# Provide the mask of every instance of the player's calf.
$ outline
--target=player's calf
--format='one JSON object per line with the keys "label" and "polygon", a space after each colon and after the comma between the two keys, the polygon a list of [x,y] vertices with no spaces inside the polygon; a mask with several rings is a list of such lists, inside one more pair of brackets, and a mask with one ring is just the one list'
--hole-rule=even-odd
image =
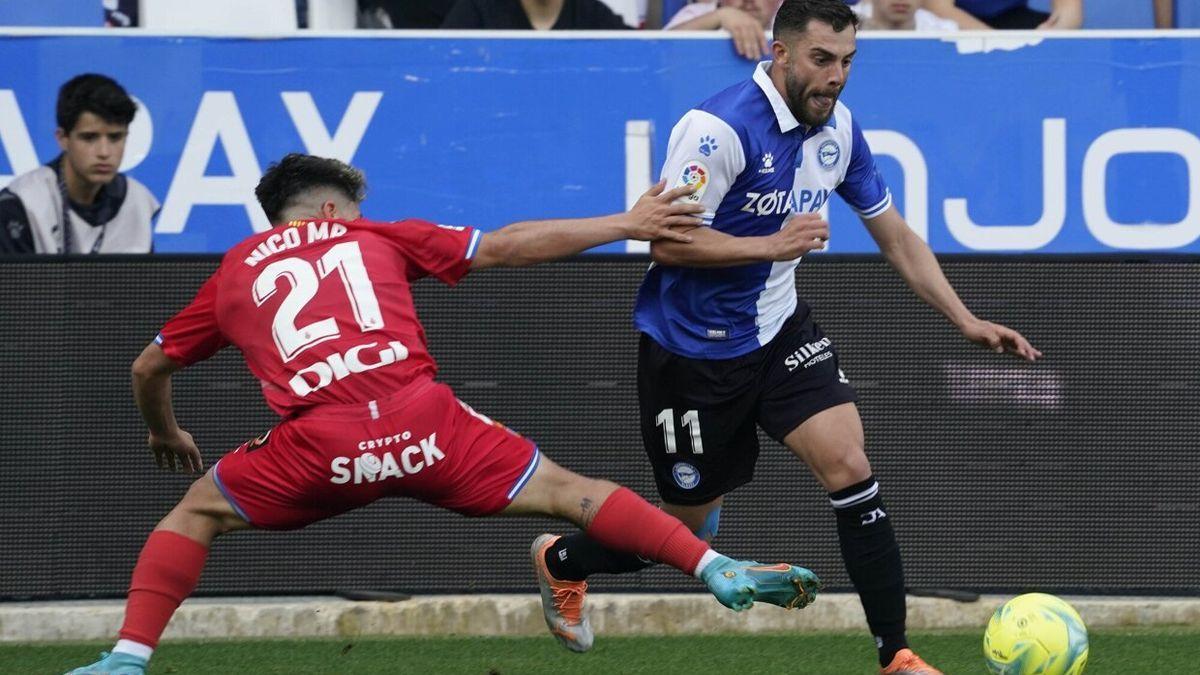
{"label": "player's calf", "polygon": [[659,510],[631,491],[607,481],[590,479],[568,471],[544,458],[531,479],[506,510],[505,514],[544,514],[568,520],[587,532],[592,539],[607,547],[627,552],[670,565],[688,574],[699,575],[698,568],[719,556],[704,542],[698,539],[678,520]]}
{"label": "player's calf", "polygon": [[123,624],[119,633],[119,639],[111,654],[105,654],[100,661],[71,672],[80,675],[87,673],[112,673],[116,675],[130,675],[143,672],[163,632],[177,608],[193,592],[206,562],[209,545],[216,536],[231,530],[249,527],[219,491],[211,471],[196,481],[185,496],[148,537],[133,571]]}
{"label": "player's calf", "polygon": [[[606,547],[671,565],[702,580],[722,605],[737,611],[748,609],[757,599],[787,607],[801,607],[812,601],[820,583],[810,571],[788,565],[764,566],[751,562],[738,562],[715,552],[676,518],[653,506],[626,488],[612,488],[610,483],[580,477],[544,460],[522,494],[513,503],[507,513],[543,513],[565,518],[584,528],[589,538]],[[575,651],[586,651],[592,644],[591,630],[583,614],[586,586],[585,582],[556,579],[548,571],[545,554],[554,542],[550,535],[544,535],[535,542],[531,552],[538,577],[548,627],[564,645]]]}
{"label": "player's calf", "polygon": [[871,630],[876,639],[881,667],[894,662],[897,654],[908,646],[905,633],[906,601],[903,568],[899,548],[891,523],[891,518],[882,500],[878,483],[872,477],[828,494],[836,516],[841,552],[848,574],[860,597]]}

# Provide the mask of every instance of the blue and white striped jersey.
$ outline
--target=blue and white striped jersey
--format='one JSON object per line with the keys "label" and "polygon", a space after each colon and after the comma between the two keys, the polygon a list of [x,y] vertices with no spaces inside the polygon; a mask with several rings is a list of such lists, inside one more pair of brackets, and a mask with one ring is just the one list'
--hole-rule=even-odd
{"label": "blue and white striped jersey", "polygon": [[[805,213],[821,210],[834,190],[866,220],[878,216],[892,206],[891,194],[878,172],[860,128],[848,108],[838,101],[834,113],[824,127],[806,128],[796,119],[769,77],[770,61],[758,64],[753,78],[720,92],[684,115],[672,131],[662,177],[674,186],[696,183],[698,189],[688,198],[705,206],[704,223],[733,236],[764,236],[780,230],[790,212]],[[692,358],[723,359],[744,355],[768,343],[796,309],[795,270],[798,260],[773,263],[766,262],[727,268],[694,268],[651,265],[640,288],[635,309],[635,325],[669,351]]]}

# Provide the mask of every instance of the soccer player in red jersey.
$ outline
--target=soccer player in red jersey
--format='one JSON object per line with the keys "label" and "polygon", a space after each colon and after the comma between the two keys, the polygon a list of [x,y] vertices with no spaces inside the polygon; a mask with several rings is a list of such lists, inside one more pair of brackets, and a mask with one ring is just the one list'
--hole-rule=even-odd
{"label": "soccer player in red jersey", "polygon": [[[234,245],[188,307],[172,318],[132,365],[135,400],[149,428],[149,444],[160,467],[201,473],[203,460],[191,436],[176,424],[171,397],[171,374],[232,345],[240,348],[269,405],[284,419],[267,434],[228,453],[197,481],[150,535],[134,568],[119,640],[112,653],[71,673],[141,673],[175,609],[195,589],[213,538],[238,529],[296,529],[390,496],[409,496],[468,516],[543,515],[570,521],[607,546],[671,565],[702,580],[722,604],[739,611],[759,601],[790,607],[809,604],[820,582],[804,568],[735,561],[716,553],[679,521],[614,483],[573,474],[544,457],[534,443],[471,409],[439,382],[411,296],[410,282],[430,275],[452,286],[471,270],[533,264],[573,255],[598,245],[623,239],[690,241],[670,228],[695,224],[700,205],[674,202],[691,190],[651,188],[628,213],[597,218],[521,222],[487,234],[473,228],[443,226],[417,220],[383,223],[362,219],[359,207],[366,190],[361,172],[337,160],[292,154],[267,170],[255,192],[274,227]],[[551,629],[567,634],[579,621],[572,615]],[[569,594],[573,588],[542,587],[543,594]]]}

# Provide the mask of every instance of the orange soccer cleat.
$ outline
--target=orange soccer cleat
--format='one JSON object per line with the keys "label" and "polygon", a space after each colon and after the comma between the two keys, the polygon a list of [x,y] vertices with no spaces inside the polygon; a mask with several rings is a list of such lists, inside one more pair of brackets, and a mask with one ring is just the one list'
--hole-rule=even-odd
{"label": "orange soccer cleat", "polygon": [[891,663],[880,671],[881,675],[943,675],[942,671],[935,668],[926,663],[910,649],[905,648],[898,651]]}
{"label": "orange soccer cleat", "polygon": [[561,537],[556,535],[544,534],[535,539],[531,547],[531,556],[541,595],[541,599],[545,620],[552,634],[568,649],[575,652],[586,652],[593,646],[594,634],[587,618],[582,615],[588,586],[586,581],[564,581],[555,579],[550,573],[545,562],[545,551]]}

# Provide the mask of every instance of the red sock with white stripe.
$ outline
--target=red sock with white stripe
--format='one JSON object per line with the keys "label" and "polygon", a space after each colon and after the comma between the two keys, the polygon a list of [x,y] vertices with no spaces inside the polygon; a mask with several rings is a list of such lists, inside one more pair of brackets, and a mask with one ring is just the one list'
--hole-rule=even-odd
{"label": "red sock with white stripe", "polygon": [[635,554],[648,559],[670,565],[697,578],[709,562],[721,556],[712,550],[707,543],[697,537],[679,520],[650,504],[628,489],[620,487],[605,500],[587,530],[587,535],[606,547]]}
{"label": "red sock with white stripe", "polygon": [[208,548],[199,542],[178,533],[166,530],[156,530],[148,537],[134,569],[127,601],[124,622],[119,633],[120,639],[113,651],[128,653],[148,659],[176,609],[195,590],[206,560]]}

